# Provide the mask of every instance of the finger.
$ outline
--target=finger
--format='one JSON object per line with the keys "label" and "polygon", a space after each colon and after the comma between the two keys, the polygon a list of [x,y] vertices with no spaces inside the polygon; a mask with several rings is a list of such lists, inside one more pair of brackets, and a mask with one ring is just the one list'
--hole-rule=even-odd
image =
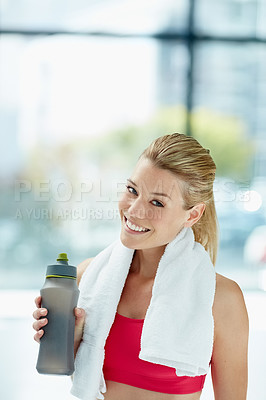
{"label": "finger", "polygon": [[83,334],[83,332],[85,321],[85,312],[83,309],[79,308],[75,308],[75,340],[80,340]]}
{"label": "finger", "polygon": [[75,326],[78,327],[82,327],[84,325],[85,321],[85,313],[84,309],[80,308],[78,308],[76,307],[74,312],[75,314]]}
{"label": "finger", "polygon": [[33,329],[37,331],[39,331],[43,326],[47,325],[48,321],[45,317],[44,319],[42,319],[35,321],[32,325]]}
{"label": "finger", "polygon": [[40,343],[40,340],[44,333],[44,332],[43,330],[39,330],[34,336],[34,340],[38,343]]}
{"label": "finger", "polygon": [[42,298],[43,297],[39,296],[35,298],[35,303],[38,309],[39,308],[41,307],[41,300]]}
{"label": "finger", "polygon": [[75,357],[79,346],[82,339],[85,322],[85,312],[83,309],[79,308],[75,308],[74,312],[75,316],[75,325],[74,344],[74,355]]}
{"label": "finger", "polygon": [[48,310],[44,308],[39,308],[36,310],[34,310],[33,314],[32,314],[35,319],[37,320],[41,318],[42,317],[46,316],[48,314]]}

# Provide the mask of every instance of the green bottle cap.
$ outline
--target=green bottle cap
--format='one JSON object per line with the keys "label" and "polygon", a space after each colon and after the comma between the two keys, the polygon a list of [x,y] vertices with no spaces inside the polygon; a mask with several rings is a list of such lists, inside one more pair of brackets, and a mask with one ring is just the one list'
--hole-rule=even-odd
{"label": "green bottle cap", "polygon": [[68,253],[60,253],[58,256],[57,261],[68,261],[67,254]]}

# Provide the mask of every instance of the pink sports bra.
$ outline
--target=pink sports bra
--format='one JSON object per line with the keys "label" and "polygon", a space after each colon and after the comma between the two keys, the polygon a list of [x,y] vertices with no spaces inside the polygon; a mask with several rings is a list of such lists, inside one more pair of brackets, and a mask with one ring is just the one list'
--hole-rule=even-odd
{"label": "pink sports bra", "polygon": [[140,340],[144,319],[132,319],[116,313],[116,316],[105,345],[105,359],[103,369],[104,379],[113,381],[152,391],[171,394],[188,394],[197,392],[202,390],[205,381],[206,375],[192,377],[184,376],[178,377],[175,372],[174,368],[162,365],[152,363],[139,359],[138,355],[140,351]]}

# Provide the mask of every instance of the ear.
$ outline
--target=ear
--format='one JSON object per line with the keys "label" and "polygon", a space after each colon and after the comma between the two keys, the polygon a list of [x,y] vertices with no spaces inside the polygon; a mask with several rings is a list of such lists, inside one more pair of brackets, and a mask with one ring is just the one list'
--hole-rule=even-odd
{"label": "ear", "polygon": [[205,203],[199,203],[199,204],[195,206],[190,210],[189,211],[189,215],[187,220],[184,225],[186,227],[192,227],[201,217],[206,207]]}

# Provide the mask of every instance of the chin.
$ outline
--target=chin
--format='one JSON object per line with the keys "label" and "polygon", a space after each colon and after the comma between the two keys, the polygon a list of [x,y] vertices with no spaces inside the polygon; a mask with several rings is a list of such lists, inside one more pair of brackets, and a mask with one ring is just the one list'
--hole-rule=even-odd
{"label": "chin", "polygon": [[124,237],[122,231],[120,234],[120,239],[122,244],[126,247],[132,249],[136,249],[136,247],[132,244],[132,240],[128,239]]}

